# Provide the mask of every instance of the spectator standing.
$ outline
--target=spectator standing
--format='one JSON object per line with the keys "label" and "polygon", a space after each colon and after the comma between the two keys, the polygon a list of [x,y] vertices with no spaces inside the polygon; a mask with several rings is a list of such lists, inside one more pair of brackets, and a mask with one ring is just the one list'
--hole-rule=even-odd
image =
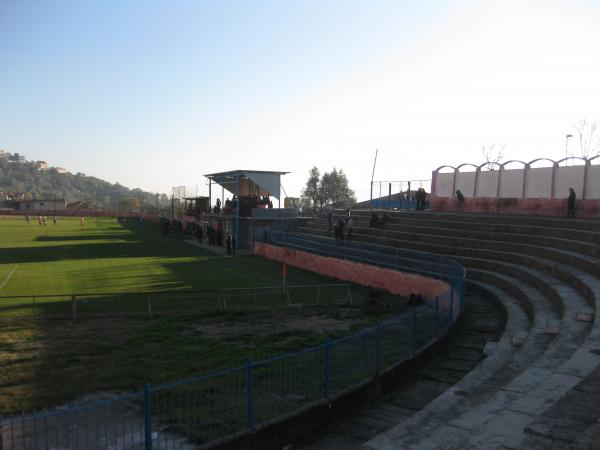
{"label": "spectator standing", "polygon": [[567,213],[567,218],[575,218],[575,212],[576,194],[573,188],[569,188],[569,195],[567,199],[568,212]]}
{"label": "spectator standing", "polygon": [[333,214],[331,208],[331,206],[328,210],[328,214],[327,218],[328,222],[328,231],[331,232],[332,230]]}
{"label": "spectator standing", "polygon": [[424,188],[419,188],[417,191],[416,195],[417,203],[416,209],[419,210],[423,210],[425,209],[425,205],[426,193]]}
{"label": "spectator standing", "polygon": [[346,226],[348,233],[348,239],[350,240],[352,239],[353,223],[352,217],[348,217],[346,224]]}
{"label": "spectator standing", "polygon": [[456,192],[457,206],[457,210],[460,214],[461,213],[463,212],[464,200],[465,200],[464,196],[460,190],[457,190]]}
{"label": "spectator standing", "polygon": [[371,214],[369,222],[369,227],[376,227],[378,223],[378,217],[375,211],[372,211]]}
{"label": "spectator standing", "polygon": [[343,240],[344,238],[344,220],[341,218],[339,218],[337,222],[337,231],[339,239]]}

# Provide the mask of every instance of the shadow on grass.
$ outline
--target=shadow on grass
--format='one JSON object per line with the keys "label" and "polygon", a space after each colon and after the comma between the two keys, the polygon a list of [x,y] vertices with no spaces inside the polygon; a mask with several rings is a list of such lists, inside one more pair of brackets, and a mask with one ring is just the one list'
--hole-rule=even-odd
{"label": "shadow on grass", "polygon": [[62,242],[75,241],[98,240],[106,240],[137,241],[140,239],[134,235],[130,233],[113,233],[109,234],[105,233],[99,234],[72,235],[60,236],[39,236],[35,238],[35,241],[40,242]]}

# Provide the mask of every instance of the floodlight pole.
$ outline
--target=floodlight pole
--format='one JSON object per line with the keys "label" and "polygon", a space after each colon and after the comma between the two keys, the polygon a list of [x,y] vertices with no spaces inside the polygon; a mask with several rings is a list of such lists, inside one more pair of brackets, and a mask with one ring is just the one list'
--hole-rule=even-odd
{"label": "floodlight pole", "polygon": [[240,206],[240,176],[238,173],[237,178],[237,183],[236,187],[237,192],[236,207],[236,234],[235,232],[236,240],[236,245],[235,249],[237,250],[239,247],[239,242],[240,238],[239,233],[239,228]]}
{"label": "floodlight pole", "polygon": [[212,180],[213,179],[209,178],[209,210],[208,212],[209,214],[213,212],[212,207],[212,191],[211,193],[212,187]]}
{"label": "floodlight pole", "polygon": [[376,163],[378,151],[378,149],[376,149],[375,157],[373,166],[372,175],[370,186],[370,203],[371,209],[373,206],[373,201],[372,203],[373,197],[373,184],[374,174]]}
{"label": "floodlight pole", "polygon": [[566,135],[565,152],[565,168],[568,164],[568,146],[569,138],[574,137],[570,134],[568,134]]}

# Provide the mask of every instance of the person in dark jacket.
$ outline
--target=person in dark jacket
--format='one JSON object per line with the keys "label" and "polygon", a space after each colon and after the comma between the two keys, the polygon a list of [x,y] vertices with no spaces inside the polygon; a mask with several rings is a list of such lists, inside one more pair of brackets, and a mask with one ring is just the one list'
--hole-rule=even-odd
{"label": "person in dark jacket", "polygon": [[568,210],[567,214],[567,218],[575,218],[575,212],[576,194],[573,188],[569,188],[569,195],[567,201]]}
{"label": "person in dark jacket", "polygon": [[371,214],[369,221],[369,227],[375,227],[378,225],[379,221],[379,219],[375,211],[372,211]]}
{"label": "person in dark jacket", "polygon": [[346,223],[346,227],[348,235],[348,239],[350,240],[352,239],[353,223],[352,217],[348,217]]}
{"label": "person in dark jacket", "polygon": [[465,200],[464,196],[460,190],[457,190],[456,192],[457,206],[457,211],[460,213],[462,213],[464,204],[464,200]]}
{"label": "person in dark jacket", "polygon": [[339,218],[337,222],[337,228],[338,238],[341,240],[345,239],[344,238],[344,225],[345,227],[344,220],[341,218]]}
{"label": "person in dark jacket", "polygon": [[425,208],[426,192],[424,188],[419,188],[416,194],[417,204],[416,209],[419,210],[424,210]]}

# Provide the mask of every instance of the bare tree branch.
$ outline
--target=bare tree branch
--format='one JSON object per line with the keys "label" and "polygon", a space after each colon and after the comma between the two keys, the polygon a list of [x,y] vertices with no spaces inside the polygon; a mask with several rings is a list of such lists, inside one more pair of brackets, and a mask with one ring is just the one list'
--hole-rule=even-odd
{"label": "bare tree branch", "polygon": [[485,162],[485,166],[488,170],[493,171],[499,163],[504,157],[504,150],[506,146],[506,142],[500,143],[497,141],[492,144],[487,146],[485,144],[482,144],[482,152]]}
{"label": "bare tree branch", "polygon": [[586,158],[586,159],[600,154],[600,131],[598,121],[589,120],[586,116],[585,118],[579,119],[573,126],[579,140],[580,149],[582,157]]}

